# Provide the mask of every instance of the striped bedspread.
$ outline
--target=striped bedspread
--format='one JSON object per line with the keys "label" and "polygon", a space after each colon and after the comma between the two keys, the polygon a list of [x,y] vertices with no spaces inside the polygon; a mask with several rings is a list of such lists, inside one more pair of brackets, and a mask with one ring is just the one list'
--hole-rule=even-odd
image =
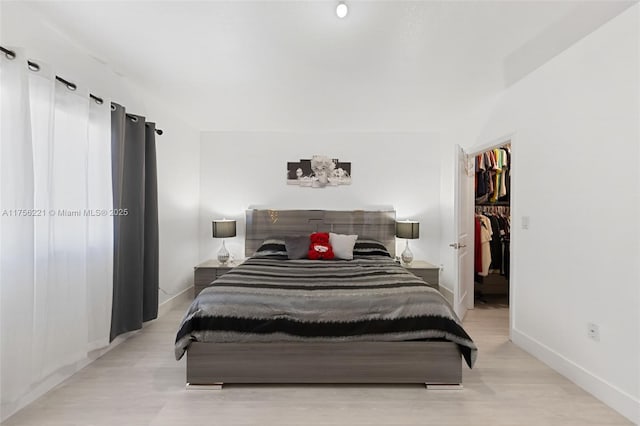
{"label": "striped bedspread", "polygon": [[473,366],[476,356],[477,348],[442,295],[389,258],[376,256],[371,258],[342,261],[284,260],[252,257],[217,280],[194,300],[181,323],[176,339],[175,348],[176,359],[180,359],[192,341],[205,342],[230,342],[321,341],[334,342],[357,341],[401,341],[431,339],[451,341],[458,344],[469,367]]}

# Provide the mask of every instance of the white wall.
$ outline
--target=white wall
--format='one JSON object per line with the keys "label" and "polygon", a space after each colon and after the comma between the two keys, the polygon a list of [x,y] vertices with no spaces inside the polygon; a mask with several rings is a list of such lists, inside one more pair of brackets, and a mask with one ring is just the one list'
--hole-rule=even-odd
{"label": "white wall", "polygon": [[[244,211],[251,205],[284,209],[322,209],[335,210],[364,209],[377,206],[394,206],[398,218],[419,220],[421,224],[421,238],[410,242],[414,257],[435,263],[439,261],[438,242],[440,238],[439,196],[440,160],[438,137],[433,133],[352,133],[220,132],[202,133],[201,185],[200,259],[215,258],[220,242],[211,238],[211,219],[224,217],[238,219],[238,237],[227,240],[226,245],[235,257],[244,257]],[[300,187],[286,184],[286,163],[315,155],[326,155],[352,163],[352,184],[338,187],[316,188]],[[404,241],[398,241],[397,249],[402,249]]]}
{"label": "white wall", "polygon": [[193,266],[197,265],[198,255],[199,188],[200,180],[199,166],[200,146],[200,132],[173,116],[171,111],[149,104],[146,109],[148,117],[156,121],[164,133],[156,138],[158,177],[159,245],[159,272],[160,286],[159,303],[161,304],[184,290],[193,286]]}
{"label": "white wall", "polygon": [[[479,145],[514,131],[513,164],[512,278],[514,325],[512,340],[635,422],[640,424],[640,261],[640,174],[638,164],[640,156],[639,106],[640,92],[639,6],[636,5],[514,85],[504,93],[478,139]],[[601,335],[599,343],[586,337],[588,322],[599,324]],[[530,217],[530,230],[520,229],[522,215]]]}
{"label": "white wall", "polygon": [[23,47],[32,60],[50,63],[58,75],[89,89],[94,94],[124,105],[129,112],[146,116],[148,120],[153,121],[164,131],[164,135],[156,137],[158,174],[158,189],[160,244],[160,288],[159,299],[161,303],[193,284],[193,267],[198,259],[199,170],[200,132],[185,123],[167,103],[158,101],[152,93],[147,93],[129,79],[113,72],[108,64],[101,63],[92,57],[93,53],[83,48],[80,40],[73,40],[65,35],[64,30],[52,25],[30,5],[18,2],[2,2],[2,45]]}

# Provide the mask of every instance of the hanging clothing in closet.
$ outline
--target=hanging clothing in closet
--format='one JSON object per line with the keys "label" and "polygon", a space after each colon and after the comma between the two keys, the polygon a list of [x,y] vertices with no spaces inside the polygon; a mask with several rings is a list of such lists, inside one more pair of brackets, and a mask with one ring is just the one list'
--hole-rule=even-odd
{"label": "hanging clothing in closet", "polygon": [[490,273],[498,273],[508,278],[509,274],[509,264],[510,222],[509,207],[505,206],[494,207],[490,206],[486,207],[478,206],[476,209],[476,214],[475,219],[476,223],[475,266],[475,272],[482,276],[486,276]]}
{"label": "hanging clothing in closet", "polygon": [[486,216],[480,215],[476,215],[475,218],[476,229],[475,242],[475,272],[482,276],[488,276],[489,270],[492,260],[492,256],[490,243],[492,239],[492,228],[490,220]]}
{"label": "hanging clothing in closet", "polygon": [[476,203],[497,202],[508,202],[510,198],[510,166],[511,157],[510,148],[508,147],[498,148],[480,154],[475,157],[475,193]]}
{"label": "hanging clothing in closet", "polygon": [[502,267],[503,261],[502,263],[503,255],[502,257],[503,249],[503,242],[502,237],[504,233],[503,227],[503,222],[500,217],[493,215],[489,215],[488,217],[492,224],[493,228],[495,230],[492,236],[492,242],[491,246],[492,258],[491,270],[496,273],[500,273]]}
{"label": "hanging clothing in closet", "polygon": [[505,252],[508,258],[510,227],[510,216],[497,213],[483,213],[490,220],[492,227],[492,234],[491,249],[492,260],[490,268],[490,272],[499,273],[502,275],[507,276],[505,267],[507,263],[505,260]]}

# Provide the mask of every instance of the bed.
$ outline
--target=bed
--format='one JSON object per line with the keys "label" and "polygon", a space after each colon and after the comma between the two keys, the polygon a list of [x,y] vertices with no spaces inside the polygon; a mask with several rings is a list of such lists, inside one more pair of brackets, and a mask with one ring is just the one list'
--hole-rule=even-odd
{"label": "bed", "polygon": [[[321,211],[295,210],[283,211],[253,209],[246,212],[246,253],[251,256],[242,264],[216,280],[196,298],[182,320],[176,338],[175,353],[177,360],[187,353],[187,386],[221,387],[223,383],[422,383],[431,386],[460,386],[462,379],[462,359],[472,368],[477,349],[448,304],[439,292],[395,262],[395,213],[392,209],[376,211]],[[330,232],[359,235],[352,260],[328,260],[288,259],[283,238],[312,232]]]}

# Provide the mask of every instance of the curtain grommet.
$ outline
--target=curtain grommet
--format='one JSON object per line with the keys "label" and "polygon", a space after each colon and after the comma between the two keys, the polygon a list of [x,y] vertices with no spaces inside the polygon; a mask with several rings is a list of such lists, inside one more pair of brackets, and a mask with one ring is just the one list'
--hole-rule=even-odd
{"label": "curtain grommet", "polygon": [[103,99],[92,94],[89,94],[90,98],[94,100],[97,103],[95,104],[101,105],[105,102],[104,101]]}
{"label": "curtain grommet", "polygon": [[75,91],[77,89],[77,85],[73,83],[68,81],[61,77],[56,75],[55,79],[63,84],[67,87],[67,89],[71,91]]}
{"label": "curtain grommet", "polygon": [[16,57],[16,52],[8,49],[2,48],[0,50],[5,53],[5,57],[10,60],[14,60]]}

